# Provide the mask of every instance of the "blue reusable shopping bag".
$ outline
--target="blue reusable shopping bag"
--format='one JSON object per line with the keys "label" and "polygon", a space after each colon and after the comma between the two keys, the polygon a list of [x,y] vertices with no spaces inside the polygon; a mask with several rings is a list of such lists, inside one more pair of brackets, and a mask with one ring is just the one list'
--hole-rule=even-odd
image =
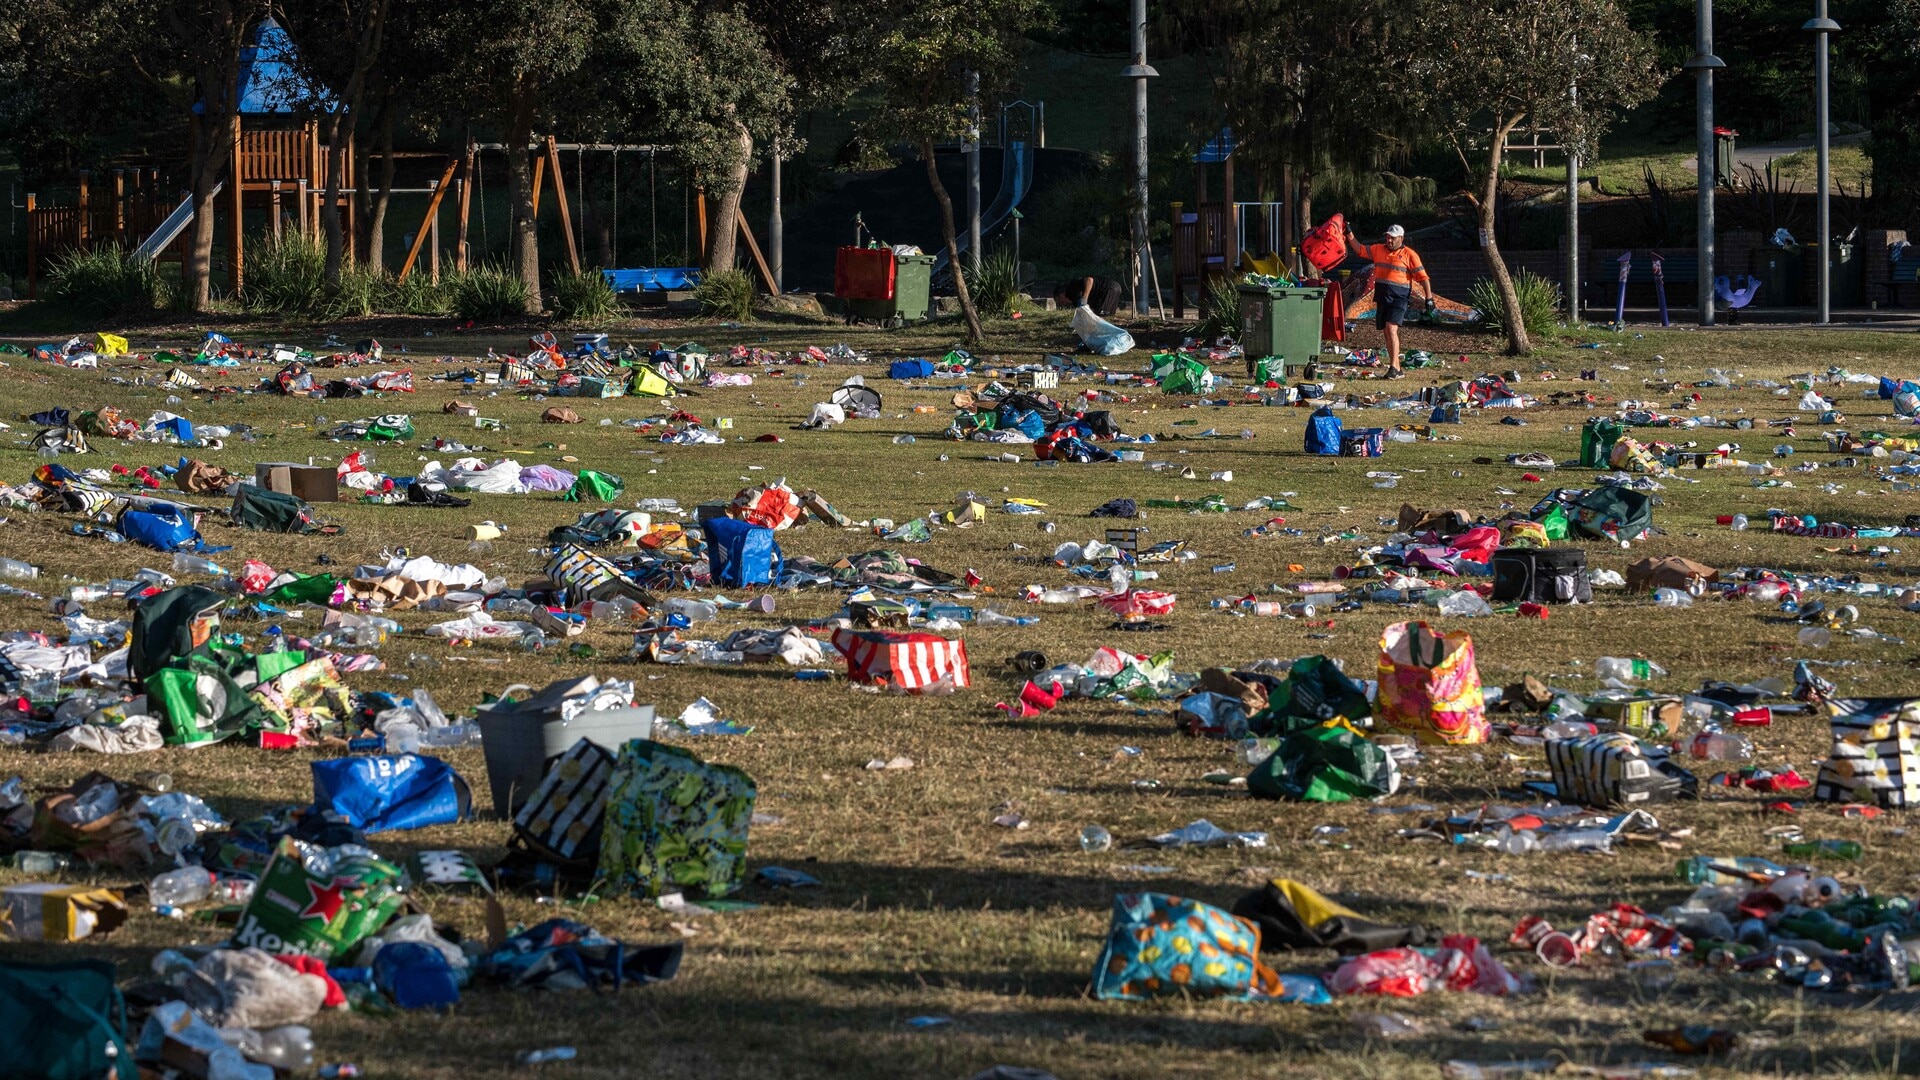
{"label": "blue reusable shopping bag", "polygon": [[1329,455],[1340,455],[1344,423],[1329,408],[1323,407],[1312,413],[1305,434],[1305,452],[1310,454]]}
{"label": "blue reusable shopping bag", "polygon": [[119,530],[123,535],[137,543],[162,551],[176,551],[193,545],[200,536],[185,511],[173,507],[161,512],[157,507],[154,511],[128,510],[120,517]]}
{"label": "blue reusable shopping bag", "polygon": [[934,371],[934,366],[930,361],[922,359],[892,361],[889,370],[889,377],[896,380],[930,377]]}
{"label": "blue reusable shopping bag", "polygon": [[353,825],[368,833],[415,828],[459,822],[471,816],[471,792],[466,782],[443,760],[410,754],[317,760],[311,763],[315,792],[314,809],[339,813]]}
{"label": "blue reusable shopping bag", "polygon": [[749,585],[773,583],[785,563],[772,529],[731,518],[713,518],[705,523],[712,582],[717,586],[743,587]]}

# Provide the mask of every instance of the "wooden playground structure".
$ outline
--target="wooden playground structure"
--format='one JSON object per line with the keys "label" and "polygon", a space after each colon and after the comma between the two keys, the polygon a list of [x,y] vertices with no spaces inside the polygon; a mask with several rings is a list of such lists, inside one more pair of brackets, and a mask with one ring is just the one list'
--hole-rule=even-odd
{"label": "wooden playground structure", "polygon": [[[1230,129],[1224,129],[1191,157],[1195,170],[1195,202],[1171,202],[1172,240],[1172,287],[1175,318],[1184,318],[1186,287],[1203,290],[1211,278],[1244,272],[1278,274],[1284,269],[1282,254],[1287,248],[1284,203],[1267,201],[1236,201],[1234,152],[1238,145]],[[1208,167],[1212,163],[1220,166],[1220,191],[1216,198],[1209,193]]]}

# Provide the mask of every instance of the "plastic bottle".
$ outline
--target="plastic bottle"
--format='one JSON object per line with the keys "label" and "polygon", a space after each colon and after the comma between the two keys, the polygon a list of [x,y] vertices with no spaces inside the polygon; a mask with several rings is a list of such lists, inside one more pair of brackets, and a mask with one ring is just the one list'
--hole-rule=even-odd
{"label": "plastic bottle", "polygon": [[1092,853],[1105,851],[1111,848],[1113,841],[1111,833],[1103,827],[1097,824],[1087,826],[1080,831],[1079,842],[1083,852]]}
{"label": "plastic bottle", "polygon": [[703,622],[716,620],[718,611],[717,606],[709,602],[693,600],[680,597],[675,597],[667,600],[662,606],[667,613],[681,615],[691,622]]}
{"label": "plastic bottle", "polygon": [[1556,740],[1582,737],[1598,733],[1598,726],[1592,723],[1567,719],[1558,719],[1541,729],[1541,735],[1550,740]]}
{"label": "plastic bottle", "polygon": [[38,578],[40,573],[39,568],[27,562],[11,558],[0,558],[0,577],[15,580],[32,580]]}
{"label": "plastic bottle", "polygon": [[286,1025],[266,1030],[242,1029],[237,1048],[250,1060],[285,1071],[302,1070],[311,1067],[313,1061],[314,1041],[310,1029],[299,1025]]}
{"label": "plastic bottle", "polygon": [[485,609],[488,613],[497,617],[514,618],[529,616],[534,612],[536,605],[523,597],[497,597],[486,602]]}
{"label": "plastic bottle", "polygon": [[799,681],[831,681],[834,672],[824,669],[802,669],[794,672],[794,678]]}
{"label": "plastic bottle", "polygon": [[1276,752],[1281,742],[1278,738],[1247,737],[1240,742],[1237,753],[1241,760],[1249,767],[1258,766]]}
{"label": "plastic bottle", "polygon": [[53,874],[69,869],[72,864],[71,858],[63,853],[27,850],[15,852],[9,863],[20,872],[31,874]]}
{"label": "plastic bottle", "polygon": [[1749,520],[1746,514],[1736,514],[1732,516],[1729,525],[1733,531],[1744,531],[1748,526]]}
{"label": "plastic bottle", "polygon": [[155,905],[178,906],[197,903],[207,899],[213,892],[214,875],[202,866],[188,866],[159,875],[149,883],[149,902]]}
{"label": "plastic bottle", "polygon": [[1667,670],[1653,662],[1641,659],[1613,657],[1601,657],[1595,663],[1595,674],[1600,680],[1617,679],[1623,681],[1645,681],[1668,674]]}
{"label": "plastic bottle", "polygon": [[1477,617],[1491,614],[1493,609],[1489,603],[1476,592],[1463,589],[1447,593],[1440,600],[1437,606],[1441,614],[1458,617]]}
{"label": "plastic bottle", "polygon": [[1033,625],[1038,622],[1038,616],[1013,616],[988,608],[978,612],[974,621],[980,626],[1024,626]]}
{"label": "plastic bottle", "polygon": [[119,807],[119,796],[114,784],[95,784],[72,802],[63,805],[56,810],[56,815],[72,824],[81,825],[89,824],[107,815]]}
{"label": "plastic bottle", "polygon": [[1730,761],[1750,761],[1754,755],[1752,742],[1741,735],[1723,732],[1704,731],[1675,745],[1675,751],[1683,750],[1688,755],[1699,760]]}
{"label": "plastic bottle", "polygon": [[1613,837],[1603,828],[1585,828],[1542,833],[1536,837],[1539,850],[1546,852],[1565,852],[1595,850],[1610,850]]}
{"label": "plastic bottle", "polygon": [[228,572],[214,562],[203,557],[186,552],[176,552],[171,566],[175,573],[195,573],[213,575],[224,575]]}
{"label": "plastic bottle", "polygon": [[218,903],[232,905],[244,905],[250,900],[257,886],[257,879],[240,873],[217,876],[209,897]]}
{"label": "plastic bottle", "polygon": [[386,751],[390,754],[414,754],[419,751],[421,744],[421,732],[419,726],[411,720],[402,718],[388,723],[383,730]]}
{"label": "plastic bottle", "polygon": [[1655,590],[1653,595],[1656,606],[1667,608],[1684,608],[1691,607],[1693,603],[1692,596],[1681,590],[1663,587]]}
{"label": "plastic bottle", "polygon": [[575,1048],[568,1046],[523,1052],[516,1057],[519,1063],[525,1065],[539,1065],[551,1062],[572,1060],[577,1056]]}
{"label": "plastic bottle", "polygon": [[1801,629],[1797,635],[1799,643],[1805,646],[1813,648],[1823,648],[1831,643],[1832,635],[1827,629],[1817,626],[1808,626]]}
{"label": "plastic bottle", "polygon": [[897,435],[892,439],[892,443],[896,445],[911,445],[915,444],[916,440],[914,436],[910,434]]}

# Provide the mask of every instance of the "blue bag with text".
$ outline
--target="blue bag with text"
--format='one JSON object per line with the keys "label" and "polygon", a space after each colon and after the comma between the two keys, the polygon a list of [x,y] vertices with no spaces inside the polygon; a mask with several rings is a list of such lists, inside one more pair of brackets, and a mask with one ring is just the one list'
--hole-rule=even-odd
{"label": "blue bag with text", "polygon": [[191,519],[184,510],[170,507],[163,511],[157,508],[153,510],[129,510],[123,513],[118,523],[120,532],[127,538],[137,543],[162,551],[175,551],[195,546],[200,537]]}
{"label": "blue bag with text", "polygon": [[468,784],[444,760],[408,754],[319,760],[312,762],[315,810],[338,812],[352,825],[368,833],[417,828],[463,821],[471,816],[471,793]]}
{"label": "blue bag with text", "polygon": [[783,555],[774,538],[774,530],[735,519],[722,517],[710,519],[705,524],[712,583],[716,586],[741,587],[774,582],[784,565]]}
{"label": "blue bag with text", "polygon": [[1321,455],[1340,455],[1342,450],[1343,422],[1328,408],[1323,406],[1315,411],[1311,416],[1305,432],[1304,448],[1306,453]]}

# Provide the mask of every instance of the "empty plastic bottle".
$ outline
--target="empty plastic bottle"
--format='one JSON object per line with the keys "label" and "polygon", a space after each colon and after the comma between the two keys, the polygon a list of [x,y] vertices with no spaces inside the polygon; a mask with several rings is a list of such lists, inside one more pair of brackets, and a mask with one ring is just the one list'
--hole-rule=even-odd
{"label": "empty plastic bottle", "polygon": [[1746,514],[1734,514],[1729,524],[1733,531],[1744,531],[1748,526],[1749,520]]}
{"label": "empty plastic bottle", "polygon": [[1808,626],[1800,630],[1798,634],[1798,640],[1803,645],[1814,648],[1822,648],[1830,644],[1832,637],[1830,632],[1826,628],[1815,626]]}
{"label": "empty plastic bottle", "polygon": [[1089,853],[1105,851],[1111,848],[1113,841],[1111,833],[1101,825],[1089,825],[1081,830],[1079,838],[1080,845],[1083,851]]}
{"label": "empty plastic bottle", "polygon": [[667,613],[681,615],[691,622],[701,622],[712,621],[717,618],[718,609],[716,605],[710,602],[693,600],[676,596],[667,600],[662,606]]}
{"label": "empty plastic bottle", "polygon": [[910,445],[915,444],[916,440],[914,436],[909,434],[904,434],[893,437],[892,443],[896,445]]}
{"label": "empty plastic bottle", "polygon": [[1247,737],[1241,741],[1238,748],[1238,755],[1245,764],[1251,767],[1260,765],[1278,750],[1280,742],[1278,738]]}
{"label": "empty plastic bottle", "polygon": [[278,1070],[304,1070],[313,1064],[314,1042],[311,1030],[301,1025],[286,1025],[262,1031],[248,1031],[254,1037],[241,1047],[242,1052],[253,1061],[272,1066]]}
{"label": "empty plastic bottle", "polygon": [[1559,718],[1541,729],[1541,733],[1546,739],[1555,740],[1582,737],[1598,733],[1598,728],[1594,723]]}
{"label": "empty plastic bottle", "polygon": [[38,578],[40,572],[39,568],[25,561],[11,558],[0,558],[0,577],[16,580],[32,580]]}
{"label": "empty plastic bottle", "polygon": [[576,1056],[575,1048],[568,1046],[522,1052],[517,1059],[522,1065],[538,1065],[550,1062],[573,1060]]}
{"label": "empty plastic bottle", "polygon": [[206,899],[212,894],[215,877],[211,872],[200,866],[188,866],[159,875],[149,883],[149,902],[156,906],[179,906],[197,903]]}
{"label": "empty plastic bottle", "polygon": [[1796,859],[1823,858],[1857,861],[1863,856],[1863,846],[1856,841],[1844,840],[1819,840],[1784,844],[1783,854]]}
{"label": "empty plastic bottle", "polygon": [[1653,595],[1656,606],[1668,608],[1684,608],[1691,607],[1693,603],[1693,597],[1684,591],[1667,587],[1663,587],[1655,590]]}
{"label": "empty plastic bottle", "polygon": [[1676,745],[1675,750],[1683,749],[1691,757],[1701,760],[1728,761],[1748,761],[1754,757],[1754,749],[1750,740],[1738,734],[1706,731],[1697,734],[1690,739]]}
{"label": "empty plastic bottle", "polygon": [[1667,675],[1668,671],[1656,663],[1642,659],[1611,657],[1601,657],[1595,663],[1595,675],[1601,679],[1615,679],[1623,681],[1644,681]]}
{"label": "empty plastic bottle", "polygon": [[386,751],[391,754],[413,754],[419,751],[422,739],[419,726],[410,719],[395,719],[386,725],[383,731]]}
{"label": "empty plastic bottle", "polygon": [[26,850],[16,852],[10,860],[13,867],[21,872],[31,874],[51,874],[60,872],[70,868],[72,864],[71,858],[63,853]]}
{"label": "empty plastic bottle", "polygon": [[212,575],[224,575],[228,572],[209,559],[186,552],[177,552],[174,556],[172,568],[175,573],[196,573]]}

